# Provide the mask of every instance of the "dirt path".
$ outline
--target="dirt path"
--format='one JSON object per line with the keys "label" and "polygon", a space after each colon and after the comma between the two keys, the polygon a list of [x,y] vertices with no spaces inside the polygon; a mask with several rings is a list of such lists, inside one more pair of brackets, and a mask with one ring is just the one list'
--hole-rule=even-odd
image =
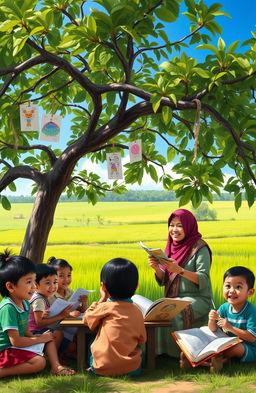
{"label": "dirt path", "polygon": [[198,393],[205,386],[199,385],[193,382],[179,381],[175,382],[167,381],[162,381],[160,382],[153,382],[149,383],[143,382],[129,383],[129,387],[126,391],[125,385],[119,385],[119,388],[115,384],[116,388],[115,393],[131,393],[131,391],[138,393]]}

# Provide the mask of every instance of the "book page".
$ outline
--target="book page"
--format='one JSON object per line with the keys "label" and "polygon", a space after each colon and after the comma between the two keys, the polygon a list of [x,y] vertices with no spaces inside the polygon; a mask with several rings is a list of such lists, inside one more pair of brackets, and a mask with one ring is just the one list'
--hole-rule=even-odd
{"label": "book page", "polygon": [[151,304],[153,304],[153,302],[149,299],[140,295],[136,294],[131,297],[131,298],[134,303],[140,308],[143,314],[144,317],[146,313]]}
{"label": "book page", "polygon": [[188,305],[192,302],[191,301],[185,300],[183,300],[179,298],[163,298],[157,300],[151,304],[151,305],[147,311],[145,317],[145,321],[169,321],[172,319],[179,313]]}
{"label": "book page", "polygon": [[73,306],[71,310],[72,311],[76,310],[80,303],[78,301],[76,302],[72,302],[64,300],[65,299],[57,298],[51,306],[49,310],[48,318],[53,317],[61,313],[64,309],[70,305],[74,305]]}
{"label": "book page", "polygon": [[43,355],[43,351],[44,349],[45,343],[39,343],[35,344],[32,344],[34,345],[24,347],[20,347],[12,346],[11,348],[19,349],[28,351],[41,355]]}
{"label": "book page", "polygon": [[218,352],[231,345],[239,342],[240,340],[236,337],[232,337],[228,336],[224,338],[217,338],[206,346],[200,353],[197,358],[197,362],[198,361],[204,358],[213,353]]}
{"label": "book page", "polygon": [[87,290],[82,288],[78,288],[72,295],[69,299],[68,301],[71,302],[75,302],[79,301],[79,297],[85,295],[87,296],[89,293],[95,292],[95,290]]}

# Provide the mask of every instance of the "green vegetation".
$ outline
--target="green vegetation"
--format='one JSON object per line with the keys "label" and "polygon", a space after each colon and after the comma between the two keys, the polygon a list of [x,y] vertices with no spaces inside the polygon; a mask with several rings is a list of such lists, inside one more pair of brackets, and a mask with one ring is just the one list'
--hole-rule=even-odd
{"label": "green vegetation", "polygon": [[[73,265],[73,288],[82,287],[96,290],[89,296],[89,303],[99,297],[99,272],[104,263],[113,257],[122,256],[130,259],[135,262],[139,269],[140,281],[137,292],[150,298],[155,299],[163,296],[162,288],[157,286],[152,272],[147,263],[147,255],[137,243],[140,239],[150,246],[164,248],[167,232],[166,222],[168,214],[178,207],[177,202],[99,203],[93,207],[82,203],[61,203],[58,207],[54,225],[51,232],[45,255],[45,260],[52,255],[66,259]],[[177,360],[161,357],[157,361],[157,369],[152,371],[144,370],[142,375],[136,379],[122,378],[94,378],[79,374],[74,377],[66,377],[54,378],[49,375],[49,370],[45,370],[37,377],[11,378],[0,382],[1,393],[22,393],[26,392],[41,393],[63,392],[80,393],[105,393],[109,392],[150,393],[152,387],[168,387],[172,383],[180,381],[193,381],[197,393],[209,393],[221,389],[222,393],[229,392],[232,387],[232,393],[239,393],[240,384],[249,393],[255,392],[255,365],[244,365],[228,366],[218,375],[211,375],[208,369],[201,367],[189,370],[180,370]],[[215,202],[213,207],[218,213],[218,221],[199,221],[199,228],[213,250],[213,262],[211,273],[215,305],[222,303],[222,275],[227,268],[236,265],[246,265],[256,274],[256,206],[249,209],[244,203],[239,213],[234,212],[232,200],[227,202]],[[32,206],[27,204],[13,204],[11,212],[0,210],[0,243],[2,248],[9,246],[18,254],[27,218]],[[14,219],[13,215],[23,214],[25,219]],[[89,224],[83,221],[83,216],[90,218]],[[256,296],[252,300],[256,305]]]}
{"label": "green vegetation", "polygon": [[[45,254],[45,262],[49,256],[63,257],[73,265],[73,287],[83,287],[97,291],[90,295],[90,302],[98,298],[99,278],[99,272],[102,266],[107,260],[118,256],[122,256],[133,260],[139,268],[140,278],[139,293],[153,299],[163,296],[163,291],[156,283],[147,262],[147,255],[138,244],[139,239],[152,247],[165,247],[167,232],[166,220],[169,213],[178,207],[177,202],[123,202],[115,203],[101,202],[94,206],[89,205],[85,202],[79,203],[59,203],[57,210],[54,225],[50,234]],[[256,252],[256,206],[249,209],[244,202],[238,214],[234,212],[233,201],[216,201],[212,207],[218,212],[218,221],[199,221],[199,229],[213,250],[213,263],[211,273],[215,303],[219,305],[222,301],[222,277],[225,270],[234,265],[244,265],[256,272],[255,264]],[[13,219],[14,215],[22,214],[26,218],[32,206],[28,204],[13,204],[12,211],[1,211],[0,221],[1,235],[0,242],[3,247],[10,246],[17,252],[23,239],[24,228],[26,219]],[[256,294],[252,300],[256,303]],[[19,225],[21,229],[14,229]]]}

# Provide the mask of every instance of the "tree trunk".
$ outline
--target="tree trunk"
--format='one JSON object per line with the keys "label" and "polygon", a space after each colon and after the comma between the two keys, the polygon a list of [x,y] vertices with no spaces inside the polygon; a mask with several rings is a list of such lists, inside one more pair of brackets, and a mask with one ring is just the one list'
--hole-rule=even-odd
{"label": "tree trunk", "polygon": [[35,263],[39,263],[43,262],[44,254],[50,230],[53,224],[55,211],[62,189],[61,190],[55,186],[56,187],[50,187],[45,185],[44,189],[39,190],[37,194],[30,219],[28,223],[20,254],[30,259]]}

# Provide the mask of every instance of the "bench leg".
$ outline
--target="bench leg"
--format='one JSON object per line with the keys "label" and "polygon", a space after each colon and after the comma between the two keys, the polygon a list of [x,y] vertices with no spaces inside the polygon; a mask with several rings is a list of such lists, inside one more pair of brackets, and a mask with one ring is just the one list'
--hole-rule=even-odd
{"label": "bench leg", "polygon": [[77,334],[77,365],[78,371],[85,371],[85,366],[86,352],[86,334],[84,328],[85,327],[78,327]]}
{"label": "bench leg", "polygon": [[146,353],[146,367],[149,369],[155,369],[155,328],[153,327],[148,327],[146,328],[147,332]]}

